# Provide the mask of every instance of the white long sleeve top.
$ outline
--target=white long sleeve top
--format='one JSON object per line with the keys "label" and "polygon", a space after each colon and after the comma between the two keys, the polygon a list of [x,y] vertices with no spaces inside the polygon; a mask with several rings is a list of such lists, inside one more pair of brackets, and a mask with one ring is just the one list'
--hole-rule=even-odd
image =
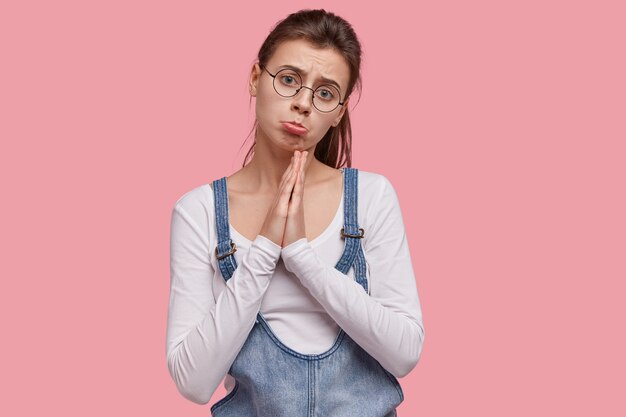
{"label": "white long sleeve top", "polygon": [[369,294],[354,280],[354,269],[350,269],[347,275],[334,268],[346,245],[340,235],[344,217],[343,197],[332,222],[319,236],[310,241],[303,238],[283,248],[260,234],[251,242],[230,225],[231,238],[239,249],[234,253],[238,266],[228,283],[220,273],[215,254],[217,244],[213,192],[210,184],[204,184],[182,195],[175,203],[171,219],[170,264],[171,279],[166,341],[166,352],[168,369],[180,393],[195,403],[206,404],[224,377],[227,392],[234,388],[234,379],[227,373],[255,323],[256,315],[260,311],[278,338],[291,349],[306,354],[322,353],[332,346],[341,328],[395,377],[403,377],[414,368],[420,357],[425,335],[421,310],[409,248],[397,194],[388,179],[380,174],[359,170],[358,187],[358,222],[365,232],[362,241],[367,267]]}

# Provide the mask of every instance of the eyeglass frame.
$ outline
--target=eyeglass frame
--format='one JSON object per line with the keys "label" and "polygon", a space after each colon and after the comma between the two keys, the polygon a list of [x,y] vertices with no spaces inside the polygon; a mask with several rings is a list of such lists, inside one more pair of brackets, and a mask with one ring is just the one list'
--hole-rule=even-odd
{"label": "eyeglass frame", "polygon": [[[315,104],[314,97],[317,90],[321,87],[328,84],[321,85],[315,89],[315,90],[309,87],[304,85],[302,81],[302,76],[296,70],[290,69],[285,68],[280,70],[274,74],[270,73],[268,69],[263,65],[259,65],[261,69],[266,71],[273,79],[272,84],[275,91],[279,96],[287,98],[294,97],[304,88],[311,90],[313,92],[311,100],[312,104],[319,112],[326,113],[330,113],[336,110],[340,105],[343,106],[345,102],[345,98],[342,102],[341,97],[336,107],[331,110],[325,111],[319,109]],[[296,90],[294,94],[290,96],[285,96],[279,93],[275,85],[276,76],[283,70],[288,70],[292,71],[297,74],[300,79],[301,86]],[[338,89],[339,95],[341,95],[341,91]]]}

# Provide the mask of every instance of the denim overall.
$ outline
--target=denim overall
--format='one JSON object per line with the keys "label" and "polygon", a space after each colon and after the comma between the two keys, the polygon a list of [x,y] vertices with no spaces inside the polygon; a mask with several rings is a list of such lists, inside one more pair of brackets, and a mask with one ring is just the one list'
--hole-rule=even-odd
{"label": "denim overall", "polygon": [[[377,361],[341,330],[332,346],[325,352],[318,354],[302,354],[284,345],[276,336],[259,311],[254,325],[228,372],[236,381],[233,390],[211,407],[212,417],[396,417],[396,407],[405,399],[398,380],[380,365]],[[343,168],[344,194],[344,227],[341,233],[345,240],[345,249],[335,268],[345,274],[353,266],[356,280],[369,294],[365,259],[360,240],[365,232],[358,227],[357,212],[357,198],[358,170],[354,168]],[[230,239],[226,177],[213,181],[218,245],[216,251],[220,271],[226,281],[231,278],[238,265],[233,254],[237,247]]]}

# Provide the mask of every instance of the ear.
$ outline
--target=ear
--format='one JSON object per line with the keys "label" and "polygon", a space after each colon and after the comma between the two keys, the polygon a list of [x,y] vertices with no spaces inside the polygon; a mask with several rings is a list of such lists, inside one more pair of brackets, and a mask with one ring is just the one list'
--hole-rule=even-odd
{"label": "ear", "polygon": [[257,89],[258,82],[261,74],[261,69],[258,63],[258,62],[253,65],[253,66],[251,70],[249,82],[249,91],[251,95],[252,96],[256,97]]}
{"label": "ear", "polygon": [[348,107],[349,101],[349,99],[347,99],[343,104],[338,115],[334,121],[333,120],[332,126],[335,127],[339,124],[343,116],[343,115]]}

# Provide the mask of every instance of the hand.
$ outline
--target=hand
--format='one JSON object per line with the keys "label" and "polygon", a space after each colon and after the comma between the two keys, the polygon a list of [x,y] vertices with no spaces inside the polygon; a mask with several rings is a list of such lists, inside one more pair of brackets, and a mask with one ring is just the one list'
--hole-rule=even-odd
{"label": "hand", "polygon": [[295,153],[291,160],[290,165],[288,166],[283,175],[276,195],[267,215],[259,234],[264,236],[278,245],[282,245],[285,228],[289,207],[289,202],[297,177],[299,165],[299,155],[297,160]]}
{"label": "hand", "polygon": [[259,233],[278,245],[282,246],[290,203],[300,168],[301,161],[303,164],[307,155],[303,158],[300,151],[295,151],[287,168],[283,174],[278,190]]}
{"label": "hand", "polygon": [[282,247],[285,247],[298,240],[306,237],[303,204],[304,187],[305,171],[308,164],[307,159],[308,151],[301,152],[295,151],[296,164],[295,168],[296,172],[296,176],[295,183],[289,204],[284,234],[283,238]]}

